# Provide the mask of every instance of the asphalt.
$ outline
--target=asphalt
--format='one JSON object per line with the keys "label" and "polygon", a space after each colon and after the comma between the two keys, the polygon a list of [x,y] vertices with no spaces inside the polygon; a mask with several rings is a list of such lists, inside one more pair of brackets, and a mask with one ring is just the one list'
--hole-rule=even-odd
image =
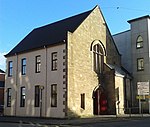
{"label": "asphalt", "polygon": [[82,125],[95,123],[102,122],[109,122],[122,121],[126,120],[135,119],[150,118],[150,115],[148,114],[146,115],[127,115],[119,116],[113,115],[97,116],[82,118],[70,118],[72,119],[64,118],[51,118],[35,117],[22,117],[6,116],[0,116],[0,123],[15,123],[32,124],[38,124],[36,123],[43,125]]}

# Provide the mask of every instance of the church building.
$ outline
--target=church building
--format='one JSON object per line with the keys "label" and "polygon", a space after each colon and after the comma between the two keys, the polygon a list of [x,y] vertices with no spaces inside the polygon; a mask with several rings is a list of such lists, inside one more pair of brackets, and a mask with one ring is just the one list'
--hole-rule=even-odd
{"label": "church building", "polygon": [[56,22],[34,29],[5,56],[7,59],[7,63],[5,87],[5,96],[4,115],[11,116],[22,116],[45,117],[55,117],[59,118],[72,117],[81,117],[97,115],[114,114],[125,114],[125,109],[132,102],[131,91],[131,83],[132,77],[128,71],[121,65],[121,55],[118,50],[99,6],[97,6],[90,10],[82,13]]}

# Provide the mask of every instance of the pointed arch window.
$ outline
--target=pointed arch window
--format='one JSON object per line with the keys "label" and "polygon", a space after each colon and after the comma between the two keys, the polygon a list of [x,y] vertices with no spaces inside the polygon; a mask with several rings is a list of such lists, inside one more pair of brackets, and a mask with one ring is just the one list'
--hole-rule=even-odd
{"label": "pointed arch window", "polygon": [[136,48],[139,49],[139,48],[143,48],[143,39],[141,35],[140,34],[137,38],[136,44]]}
{"label": "pointed arch window", "polygon": [[93,47],[93,63],[94,71],[97,73],[102,73],[104,60],[104,55],[103,50],[100,44],[95,44]]}

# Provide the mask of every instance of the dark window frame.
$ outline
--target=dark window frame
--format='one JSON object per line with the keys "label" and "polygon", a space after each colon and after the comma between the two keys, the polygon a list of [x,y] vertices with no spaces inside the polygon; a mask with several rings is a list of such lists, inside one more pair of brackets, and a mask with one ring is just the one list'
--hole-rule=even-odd
{"label": "dark window frame", "polygon": [[25,107],[25,95],[26,97],[25,91],[25,87],[23,87],[25,86],[21,87],[20,91],[21,89],[20,93],[21,91],[20,96],[20,107]]}
{"label": "dark window frame", "polygon": [[13,73],[13,61],[9,61],[8,64],[8,77],[12,77]]}
{"label": "dark window frame", "polygon": [[[136,43],[136,49],[144,48],[143,47],[143,38],[140,34],[137,38]],[[141,37],[142,41],[137,40]],[[140,46],[140,47],[137,46],[141,45]]]}
{"label": "dark window frame", "polygon": [[52,84],[51,87],[51,107],[57,107],[57,84]]}
{"label": "dark window frame", "polygon": [[36,107],[40,107],[40,87],[41,86],[37,85],[35,87],[35,97],[34,106]]}
{"label": "dark window frame", "polygon": [[11,93],[12,95],[11,91],[12,89],[11,88],[7,88],[7,107],[11,107]]}
{"label": "dark window frame", "polygon": [[26,58],[23,58],[21,61],[21,73],[22,75],[26,75]]}
{"label": "dark window frame", "polygon": [[82,93],[81,96],[81,108],[85,110],[85,93]]}
{"label": "dark window frame", "polygon": [[[144,63],[144,58],[137,58],[137,71],[144,71]],[[141,65],[139,65],[140,60],[143,60],[143,62]],[[141,66],[142,64],[143,64],[143,66]]]}
{"label": "dark window frame", "polygon": [[[51,69],[52,71],[56,71],[58,66],[58,65],[57,61],[58,63],[57,54],[58,56],[57,52],[53,52],[51,55],[51,62],[52,62],[51,66],[52,64]],[[54,55],[56,55],[56,58],[54,58]]]}
{"label": "dark window frame", "polygon": [[[41,71],[41,55],[37,55],[39,56],[36,56],[35,61],[36,66],[35,67],[35,71],[36,73],[40,73]],[[38,58],[40,58],[40,61],[38,61]]]}

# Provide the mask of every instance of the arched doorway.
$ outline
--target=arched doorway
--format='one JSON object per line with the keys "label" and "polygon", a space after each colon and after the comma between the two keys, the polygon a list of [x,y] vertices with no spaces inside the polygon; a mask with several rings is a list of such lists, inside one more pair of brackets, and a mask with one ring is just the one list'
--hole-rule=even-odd
{"label": "arched doorway", "polygon": [[96,115],[102,115],[103,113],[103,115],[107,114],[108,107],[107,106],[107,96],[105,91],[103,87],[102,86],[98,86],[98,88],[97,86],[93,92],[93,114]]}

